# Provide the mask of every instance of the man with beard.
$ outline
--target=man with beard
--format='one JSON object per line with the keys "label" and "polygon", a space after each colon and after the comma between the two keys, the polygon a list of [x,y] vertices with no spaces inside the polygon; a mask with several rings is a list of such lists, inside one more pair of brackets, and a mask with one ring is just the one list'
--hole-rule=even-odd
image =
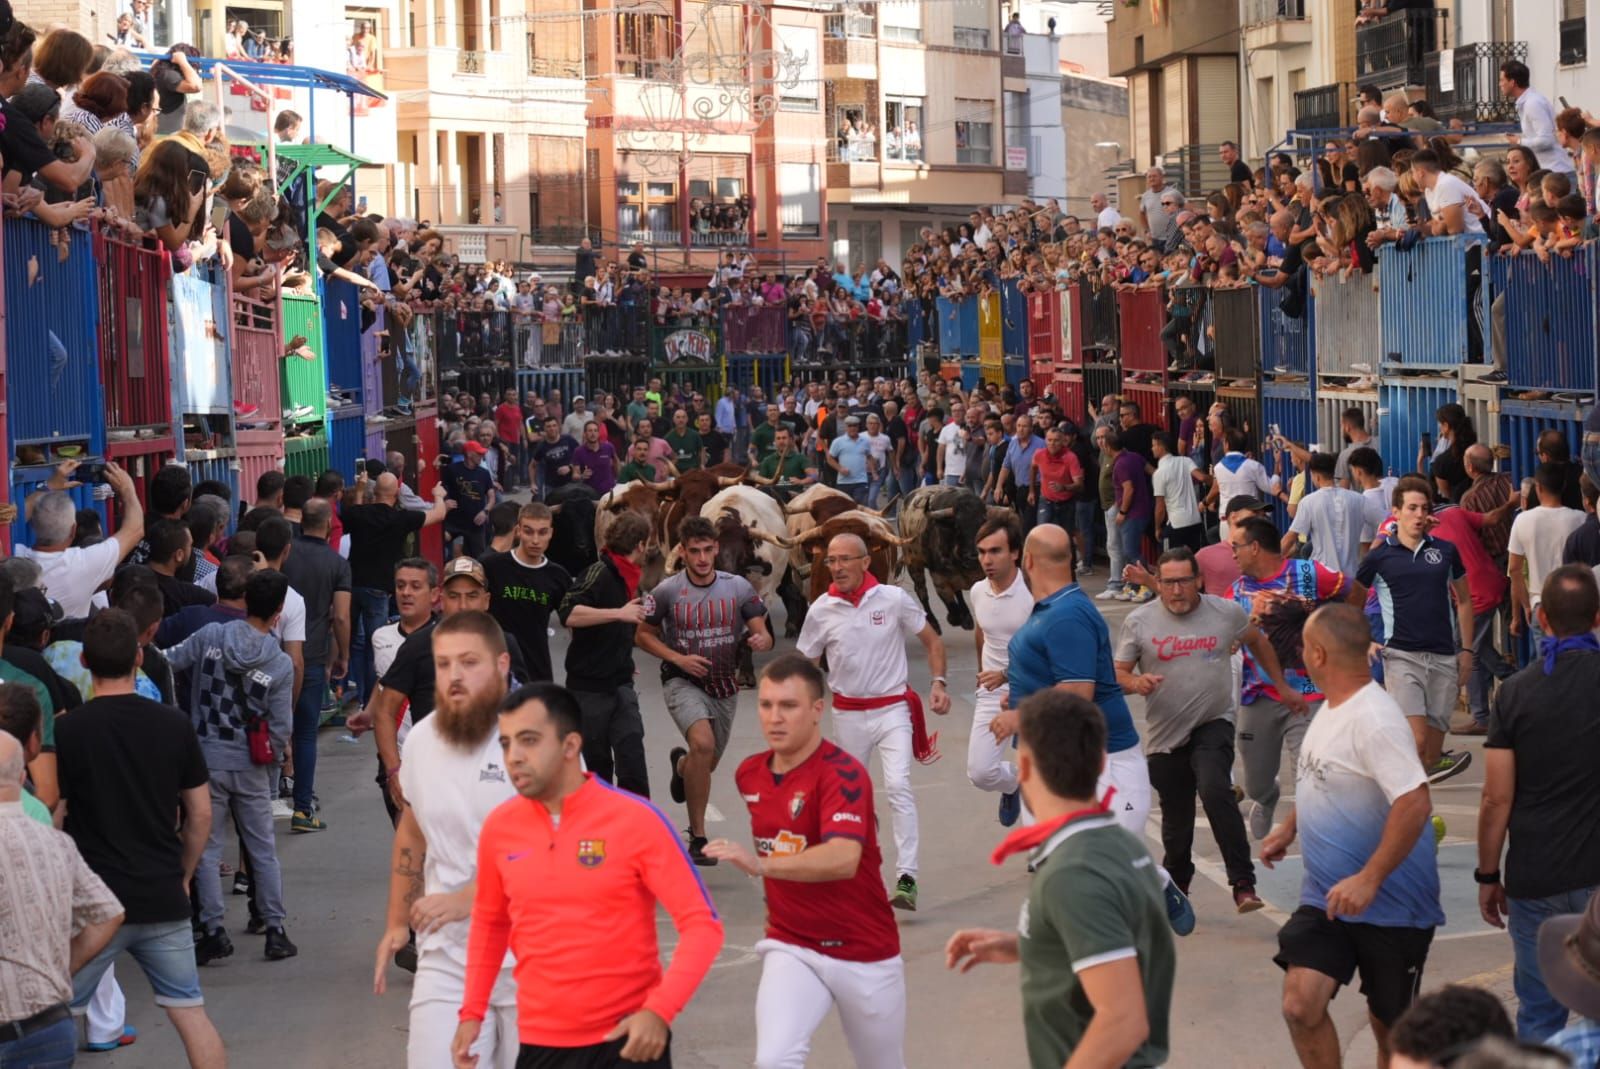
{"label": "man with beard", "polygon": [[[516,1064],[524,1069],[622,1069],[671,1069],[669,1029],[720,952],[724,931],[713,904],[664,815],[644,799],[615,789],[582,768],[582,711],[570,690],[537,682],[513,692],[500,708],[498,735],[506,769],[519,796],[490,812],[480,831],[465,989],[452,1051],[455,1069],[489,1069],[475,1052],[510,950],[515,958],[518,1038],[523,1046]],[[678,938],[668,969],[662,970],[657,933],[658,903],[671,917]]]}
{"label": "man with beard", "polygon": [[[398,774],[402,764],[400,745],[411,729],[433,711],[436,679],[432,640],[436,625],[426,625],[411,634],[401,646],[366,710],[374,726],[376,744],[394,805],[404,806],[403,788]],[[441,605],[443,619],[463,611],[488,612],[491,601],[483,565],[471,557],[453,558],[444,570]],[[514,637],[501,633],[510,658],[509,674],[516,680],[529,679],[529,671]]]}
{"label": "man with beard", "polygon": [[[505,770],[496,728],[497,712],[506,694],[510,660],[499,624],[483,611],[461,611],[435,626],[431,643],[435,674],[435,710],[407,734],[400,774],[405,800],[393,842],[386,927],[375,954],[374,992],[384,994],[389,959],[407,947],[411,928],[417,932],[417,961],[411,999],[407,1062],[409,1069],[431,1069],[446,1065],[466,984],[469,926],[478,861],[478,834],[491,811],[515,795]],[[483,1069],[512,1069],[517,1059],[515,986],[507,959],[501,958],[487,998],[490,1027],[480,1030],[469,1050]]]}

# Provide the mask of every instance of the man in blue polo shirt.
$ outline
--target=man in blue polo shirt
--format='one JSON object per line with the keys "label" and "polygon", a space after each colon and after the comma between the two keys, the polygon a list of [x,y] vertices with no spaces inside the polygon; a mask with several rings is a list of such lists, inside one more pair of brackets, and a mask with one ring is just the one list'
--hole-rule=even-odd
{"label": "man in blue polo shirt", "polygon": [[[1430,770],[1430,782],[1436,783],[1462,772],[1470,762],[1471,752],[1463,752],[1447,768],[1438,770],[1443,743],[1460,691],[1471,672],[1472,652],[1465,644],[1473,633],[1473,609],[1465,567],[1455,544],[1426,534],[1432,512],[1433,492],[1425,479],[1411,475],[1398,481],[1394,492],[1396,529],[1366,555],[1360,564],[1356,579],[1376,593],[1387,638],[1382,649],[1385,688],[1405,712],[1424,768]],[[1435,836],[1443,836],[1443,820],[1433,817]]]}
{"label": "man in blue polo shirt", "polygon": [[[1016,707],[1034,692],[1058,688],[1094,702],[1106,719],[1108,759],[1098,785],[1098,795],[1117,821],[1142,840],[1152,804],[1152,790],[1140,740],[1114,669],[1112,640],[1104,618],[1074,580],[1071,536],[1060,526],[1045,523],[1034,528],[1025,541],[1022,562],[1026,582],[1036,601],[1032,614],[1012,638],[1009,647],[1007,707],[990,725],[998,740],[1016,734]],[[1196,923],[1193,908],[1165,871],[1160,870],[1169,919],[1176,934],[1188,935]]]}
{"label": "man in blue polo shirt", "polygon": [[1027,492],[1032,480],[1033,456],[1047,444],[1035,431],[1032,417],[1025,414],[1016,418],[1013,435],[1006,449],[997,482],[996,497],[1001,498],[1008,482],[1015,488],[1012,492],[1023,527],[1024,535],[1031,529],[1036,518],[1037,509],[1026,507]]}

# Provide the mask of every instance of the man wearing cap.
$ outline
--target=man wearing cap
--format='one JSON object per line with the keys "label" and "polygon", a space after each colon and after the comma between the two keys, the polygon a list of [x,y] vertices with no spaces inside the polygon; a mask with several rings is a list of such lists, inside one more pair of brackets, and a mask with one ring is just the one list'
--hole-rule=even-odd
{"label": "man wearing cap", "polygon": [[[468,556],[457,556],[443,569],[440,604],[441,615],[408,634],[380,681],[366,712],[374,727],[376,745],[394,803],[404,805],[398,774],[401,762],[401,746],[414,723],[427,717],[434,711],[436,672],[432,650],[433,631],[439,620],[464,611],[489,612],[492,600],[486,571],[480,561]],[[532,679],[520,644],[508,631],[504,636],[510,663],[512,685]]]}
{"label": "man wearing cap", "polygon": [[860,432],[862,423],[857,415],[850,415],[844,419],[846,435],[834,438],[829,444],[826,456],[827,465],[837,474],[836,486],[860,505],[867,505],[869,479],[875,473],[875,466],[870,454],[870,445]]}
{"label": "man wearing cap", "polygon": [[461,539],[463,554],[476,557],[483,553],[487,545],[486,528],[489,512],[495,502],[494,480],[482,465],[487,449],[474,439],[464,442],[462,460],[447,466],[441,481],[446,490],[447,500],[453,503],[444,523],[449,540]]}
{"label": "man wearing cap", "polygon": [[[1542,1043],[1566,1026],[1567,1010],[1540,969],[1544,957],[1539,925],[1554,916],[1584,911],[1600,881],[1600,781],[1593,772],[1600,755],[1600,737],[1593,729],[1593,696],[1600,688],[1600,644],[1593,635],[1600,599],[1590,566],[1574,564],[1555,569],[1545,580],[1537,612],[1545,639],[1532,663],[1503,682],[1491,706],[1485,754],[1485,777],[1478,824],[1478,864],[1475,872],[1483,920],[1496,927],[1509,927],[1515,958],[1518,1039]],[[1509,831],[1510,841],[1502,875],[1501,856]]]}
{"label": "man wearing cap", "polygon": [[586,397],[581,394],[575,394],[572,399],[572,409],[565,417],[562,422],[562,433],[576,440],[582,439],[583,429],[587,422],[596,417],[588,411]]}

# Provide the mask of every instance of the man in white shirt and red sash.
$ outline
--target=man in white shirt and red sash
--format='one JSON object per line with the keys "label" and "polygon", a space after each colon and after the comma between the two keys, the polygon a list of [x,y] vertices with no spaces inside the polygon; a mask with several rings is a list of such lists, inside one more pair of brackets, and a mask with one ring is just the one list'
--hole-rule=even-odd
{"label": "man in white shirt and red sash", "polygon": [[933,677],[929,704],[935,715],[949,712],[945,648],[915,598],[897,586],[881,584],[868,571],[869,552],[864,541],[856,535],[844,534],[831,539],[824,562],[834,582],[810,608],[797,643],[798,652],[814,660],[826,656],[837,744],[865,766],[876,749],[880,757],[884,789],[892,807],[898,878],[890,899],[895,908],[915,911],[917,898],[918,817],[910,783],[911,759],[927,764],[938,758],[936,734],[928,735],[920,696],[909,686],[905,639],[913,635],[924,645]]}

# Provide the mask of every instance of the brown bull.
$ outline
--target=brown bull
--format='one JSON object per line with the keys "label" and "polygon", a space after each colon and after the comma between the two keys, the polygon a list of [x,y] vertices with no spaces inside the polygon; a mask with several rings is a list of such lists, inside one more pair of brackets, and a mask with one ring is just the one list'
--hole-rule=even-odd
{"label": "brown bull", "polygon": [[618,485],[601,498],[596,507],[595,518],[595,545],[604,548],[606,535],[616,516],[629,511],[639,514],[650,524],[651,535],[647,545],[646,557],[642,567],[641,589],[652,589],[665,577],[665,552],[660,534],[663,494],[645,483],[634,481]]}
{"label": "brown bull", "polygon": [[664,496],[668,506],[651,519],[656,526],[656,539],[668,547],[675,544],[678,527],[684,518],[701,515],[701,510],[721,489],[739,484],[743,476],[743,469],[727,465],[719,465],[710,469],[688,471],[678,476]]}
{"label": "brown bull", "polygon": [[808,601],[814,601],[825,592],[832,578],[823,562],[831,539],[842,534],[855,534],[866,543],[870,557],[869,569],[879,582],[891,583],[899,565],[899,551],[908,541],[895,534],[890,524],[877,514],[863,510],[853,510],[836,516],[795,536],[792,540],[805,555],[810,565]]}
{"label": "brown bull", "polygon": [[1011,515],[1008,509],[986,507],[978,496],[963,487],[932,486],[916,489],[902,501],[898,524],[906,542],[902,560],[918,598],[936,632],[941,629],[929,602],[926,578],[931,575],[935,592],[945,605],[948,622],[954,627],[972,630],[974,622],[964,594],[983,576],[976,549],[978,530],[989,517]]}

